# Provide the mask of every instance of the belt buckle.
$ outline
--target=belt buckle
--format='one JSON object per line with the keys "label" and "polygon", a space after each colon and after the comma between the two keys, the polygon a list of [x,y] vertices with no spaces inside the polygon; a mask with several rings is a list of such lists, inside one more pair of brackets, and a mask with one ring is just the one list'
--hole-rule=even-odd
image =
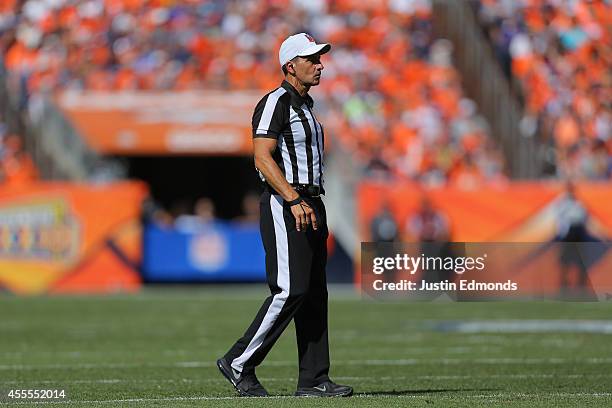
{"label": "belt buckle", "polygon": [[294,187],[298,193],[300,193],[313,198],[320,197],[320,191],[321,191],[319,186],[302,184],[296,184],[298,185],[294,185]]}

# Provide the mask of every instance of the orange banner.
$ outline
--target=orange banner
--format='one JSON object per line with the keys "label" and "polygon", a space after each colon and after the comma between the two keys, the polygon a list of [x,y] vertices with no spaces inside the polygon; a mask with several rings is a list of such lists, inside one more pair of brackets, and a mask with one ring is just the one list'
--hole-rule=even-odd
{"label": "orange banner", "polygon": [[[557,208],[564,195],[564,185],[559,183],[535,182],[515,182],[500,186],[486,186],[476,190],[463,190],[451,188],[443,188],[426,190],[415,184],[402,185],[366,182],[361,184],[358,190],[358,218],[362,242],[370,240],[370,226],[373,219],[386,206],[390,209],[399,228],[401,238],[408,241],[412,240],[406,232],[406,225],[417,212],[424,198],[428,199],[436,212],[444,215],[449,220],[451,241],[474,242],[542,242],[552,239],[555,235],[558,221]],[[586,183],[575,186],[576,199],[586,209],[591,230],[598,236],[612,237],[612,185],[608,183]]]}
{"label": "orange banner", "polygon": [[138,182],[125,182],[96,186],[65,183],[43,182],[17,188],[0,188],[0,288],[19,294],[61,293],[70,292],[109,292],[138,290],[141,284],[138,268],[141,256],[141,234],[140,213],[141,205],[147,194],[146,186]]}
{"label": "orange banner", "polygon": [[227,92],[219,91],[191,92],[122,92],[66,91],[57,98],[58,104],[90,146],[100,153],[123,155],[168,155],[177,154],[248,155],[252,153],[251,116],[255,105],[261,96],[260,92],[237,91]]}
{"label": "orange banner", "polygon": [[[424,189],[417,184],[392,184],[365,182],[358,187],[358,219],[361,242],[372,241],[372,227],[377,216],[388,210],[396,225],[398,233],[396,239],[407,243],[419,241],[409,226],[426,202],[433,211],[446,221],[450,242],[491,243],[550,243],[556,239],[563,225],[570,226],[573,217],[578,217],[585,224],[584,236],[589,240],[609,240],[612,236],[612,183],[584,183],[573,186],[573,200],[577,205],[567,203],[569,193],[568,186],[561,183],[543,182],[514,182],[503,185],[485,186],[476,190],[461,190],[453,188]],[[551,293],[558,290],[559,278],[557,273],[545,274],[551,282],[544,282],[537,272],[556,268],[556,251],[547,248],[523,266],[524,271],[516,277],[522,279],[523,294],[529,290],[540,293]],[[595,286],[603,290],[612,288],[608,273],[612,260],[612,254],[605,254],[600,261],[591,268],[590,278]],[[489,276],[503,275],[507,268],[492,267]],[[357,267],[355,280],[358,284],[362,279]],[[512,267],[508,273],[517,274],[518,268]]]}

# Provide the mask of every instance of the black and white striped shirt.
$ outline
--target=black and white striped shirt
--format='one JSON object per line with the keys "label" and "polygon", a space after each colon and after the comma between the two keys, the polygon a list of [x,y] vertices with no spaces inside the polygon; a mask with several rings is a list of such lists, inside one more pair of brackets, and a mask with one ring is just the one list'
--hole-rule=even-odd
{"label": "black and white striped shirt", "polygon": [[[264,96],[257,105],[254,111],[252,122],[254,138],[263,137],[277,139],[277,147],[272,156],[290,184],[308,184],[323,187],[323,161],[324,139],[323,127],[317,120],[313,112],[313,100],[307,93],[303,98],[293,86],[284,80],[280,87]],[[265,181],[260,171],[260,177]]]}

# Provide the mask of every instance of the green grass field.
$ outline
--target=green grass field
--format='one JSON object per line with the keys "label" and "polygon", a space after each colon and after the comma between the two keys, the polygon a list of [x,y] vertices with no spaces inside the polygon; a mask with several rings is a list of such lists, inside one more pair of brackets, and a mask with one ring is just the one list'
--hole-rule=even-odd
{"label": "green grass field", "polygon": [[[146,288],[141,294],[103,297],[0,297],[0,405],[33,406],[31,401],[8,399],[6,395],[12,389],[65,389],[66,399],[47,402],[43,405],[78,407],[194,407],[198,406],[295,407],[488,406],[577,406],[612,406],[612,306],[612,302],[586,303],[531,302],[527,303],[453,303],[449,302],[405,303],[364,300],[346,290],[330,290],[330,336],[333,380],[354,386],[356,396],[342,399],[300,399],[291,396],[295,390],[297,363],[294,331],[291,325],[257,372],[261,381],[275,397],[262,399],[240,399],[215,367],[215,361],[245,329],[266,293],[263,285],[255,287]],[[484,324],[482,331],[476,324],[465,332],[457,331],[457,324],[467,321]],[[493,331],[497,322],[514,331]],[[573,330],[573,322],[589,320]],[[559,320],[564,320],[562,328],[555,328]],[[540,322],[522,327],[536,318]]]}

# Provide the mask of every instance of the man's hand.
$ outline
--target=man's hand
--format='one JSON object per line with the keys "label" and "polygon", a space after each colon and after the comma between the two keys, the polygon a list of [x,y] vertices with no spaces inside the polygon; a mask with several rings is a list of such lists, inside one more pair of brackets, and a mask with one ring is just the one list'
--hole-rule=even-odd
{"label": "man's hand", "polygon": [[290,207],[292,213],[295,218],[296,222],[296,227],[297,231],[306,230],[309,224],[312,224],[313,229],[317,231],[317,222],[315,213],[313,209],[303,200],[301,202]]}

